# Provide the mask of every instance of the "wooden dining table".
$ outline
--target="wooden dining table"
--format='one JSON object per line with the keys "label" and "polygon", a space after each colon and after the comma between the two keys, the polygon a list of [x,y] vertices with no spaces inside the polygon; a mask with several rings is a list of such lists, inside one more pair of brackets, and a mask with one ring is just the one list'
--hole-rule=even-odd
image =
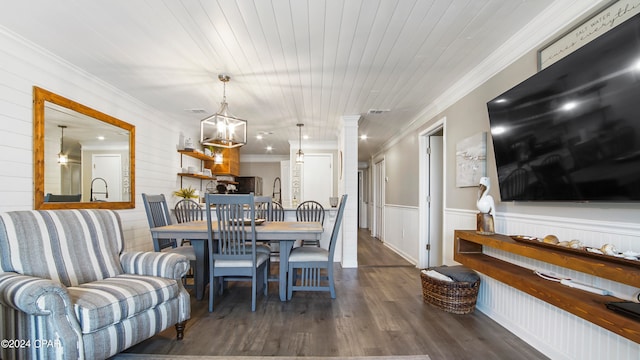
{"label": "wooden dining table", "polygon": [[[321,238],[323,227],[320,222],[302,222],[294,221],[272,222],[268,221],[256,226],[256,241],[275,242],[280,243],[279,268],[279,295],[281,301],[286,301],[288,258],[296,240],[317,240]],[[196,299],[203,300],[205,286],[208,279],[208,271],[206,267],[208,260],[208,230],[207,223],[203,220],[150,228],[155,251],[159,251],[159,239],[188,239],[194,248],[196,259],[195,263],[197,274],[202,274],[195,285]],[[212,221],[212,232],[215,239],[219,235],[217,221]]]}

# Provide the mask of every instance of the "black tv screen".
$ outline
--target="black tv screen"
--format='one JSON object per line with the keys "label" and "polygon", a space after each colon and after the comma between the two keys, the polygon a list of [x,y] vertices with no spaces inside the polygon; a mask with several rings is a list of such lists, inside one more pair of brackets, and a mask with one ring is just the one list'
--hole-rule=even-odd
{"label": "black tv screen", "polygon": [[640,15],[636,15],[511,89],[487,103],[502,201],[522,200],[545,201],[640,201]]}

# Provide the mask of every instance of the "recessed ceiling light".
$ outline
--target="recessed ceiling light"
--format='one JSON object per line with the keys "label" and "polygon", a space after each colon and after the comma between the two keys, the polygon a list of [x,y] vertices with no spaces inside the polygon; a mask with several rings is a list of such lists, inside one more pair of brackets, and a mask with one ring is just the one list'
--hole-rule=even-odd
{"label": "recessed ceiling light", "polygon": [[360,136],[361,141],[362,140],[366,140],[367,139],[367,135],[364,134]]}
{"label": "recessed ceiling light", "polygon": [[261,134],[257,134],[259,135],[256,135],[256,139],[260,140],[264,138],[263,137]]}

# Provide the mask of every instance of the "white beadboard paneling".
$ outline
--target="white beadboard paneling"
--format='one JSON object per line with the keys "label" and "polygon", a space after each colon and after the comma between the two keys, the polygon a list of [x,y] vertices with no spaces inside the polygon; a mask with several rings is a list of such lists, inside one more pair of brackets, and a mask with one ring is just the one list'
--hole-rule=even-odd
{"label": "white beadboard paneling", "polygon": [[[637,360],[640,353],[640,345],[626,339],[545,302],[481,274],[482,281],[478,301],[477,308],[548,356],[553,359],[598,359]],[[496,215],[496,229],[498,233],[535,235],[542,236],[547,233],[596,243],[604,240],[614,240],[621,246],[638,246],[640,237],[640,229],[636,223],[596,222],[570,218],[552,218],[511,213]],[[486,248],[485,252],[490,255],[532,269],[541,269],[567,275],[581,282],[588,283],[624,294],[630,294],[638,290],[628,286],[574,271],[569,271],[562,268],[501,251]],[[475,229],[475,211],[455,209],[446,209],[444,229],[448,243],[446,257],[453,258],[453,232],[457,229]]]}
{"label": "white beadboard paneling", "polygon": [[[0,58],[2,81],[0,85],[0,138],[4,139],[0,147],[0,175],[4,181],[0,191],[0,211],[24,210],[33,208],[32,111],[32,86],[37,85],[130,123],[136,126],[136,209],[118,211],[122,219],[126,250],[152,250],[152,244],[146,217],[140,196],[142,192],[167,194],[170,199],[171,192],[176,189],[179,160],[176,147],[182,124],[177,123],[165,115],[84,72],[47,52],[0,28]],[[190,124],[189,129],[198,127]]]}
{"label": "white beadboard paneling", "polygon": [[386,204],[384,208],[384,219],[385,223],[384,228],[384,243],[413,264],[418,264],[419,254],[419,233],[418,229],[419,219],[419,212],[418,207],[402,206]]}

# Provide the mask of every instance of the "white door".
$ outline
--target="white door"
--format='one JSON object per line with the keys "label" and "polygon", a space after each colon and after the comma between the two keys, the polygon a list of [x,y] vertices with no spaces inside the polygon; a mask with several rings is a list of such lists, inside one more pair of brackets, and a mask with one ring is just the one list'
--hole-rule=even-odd
{"label": "white door", "polygon": [[365,181],[365,173],[363,170],[359,170],[358,173],[358,228],[367,228],[367,204],[365,194],[366,190]]}
{"label": "white door", "polygon": [[382,241],[384,241],[384,213],[385,191],[385,168],[384,159],[374,164],[374,199],[373,231],[372,236],[377,238]]}
{"label": "white door", "polygon": [[429,143],[428,151],[429,173],[428,180],[429,184],[428,207],[429,218],[428,225],[428,267],[437,266],[443,264],[442,253],[442,236],[443,192],[443,135],[432,135],[428,137]]}
{"label": "white door", "polygon": [[329,198],[333,196],[333,156],[330,154],[305,154],[302,175],[301,183],[302,190],[300,202],[309,200],[313,200],[318,202],[325,206],[329,206]]}
{"label": "white door", "polygon": [[92,174],[91,189],[93,201],[102,201],[117,202],[122,201],[122,177],[121,154],[94,154],[92,157]]}

